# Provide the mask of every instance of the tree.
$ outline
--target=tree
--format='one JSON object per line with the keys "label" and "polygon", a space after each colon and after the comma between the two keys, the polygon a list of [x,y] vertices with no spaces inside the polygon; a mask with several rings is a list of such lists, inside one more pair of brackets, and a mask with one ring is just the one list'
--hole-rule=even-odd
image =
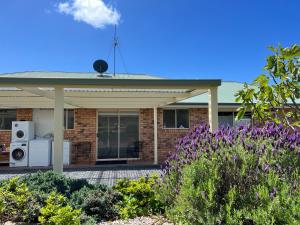
{"label": "tree", "polygon": [[251,111],[254,118],[258,120],[258,122],[263,123],[267,121],[272,121],[278,124],[281,123],[294,129],[300,126],[300,107],[299,103],[300,93],[300,88],[299,84],[300,80],[300,45],[292,45],[291,47],[283,48],[282,46],[274,47],[268,47],[274,54],[267,57],[267,62],[264,68],[267,74],[262,74],[256,78],[251,85],[244,83],[244,89],[239,91],[236,94],[236,102],[240,102],[241,106],[239,107],[236,119],[241,119],[244,115],[246,111]]}

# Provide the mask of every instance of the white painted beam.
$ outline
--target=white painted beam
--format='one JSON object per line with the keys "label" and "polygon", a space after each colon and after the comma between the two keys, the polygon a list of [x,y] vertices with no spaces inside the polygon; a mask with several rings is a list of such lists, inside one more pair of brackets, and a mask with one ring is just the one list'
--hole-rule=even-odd
{"label": "white painted beam", "polygon": [[218,87],[212,87],[208,89],[208,110],[209,122],[210,130],[213,131],[218,128]]}
{"label": "white painted beam", "polygon": [[142,92],[144,91],[138,92],[111,92],[102,92],[76,91],[65,91],[65,97],[77,97],[106,98],[146,98],[150,97],[161,98],[168,98],[176,96],[181,97],[186,97],[189,92],[185,93],[180,93],[160,92]]}
{"label": "white painted beam", "polygon": [[54,119],[54,145],[53,170],[58,173],[62,173],[63,171],[63,149],[64,129],[63,123],[64,119],[64,92],[63,88],[59,87],[55,87],[55,98]]}
{"label": "white painted beam", "polygon": [[194,90],[189,92],[182,95],[177,95],[179,96],[175,95],[177,96],[169,99],[169,100],[159,104],[159,107],[167,106],[167,105],[181,101],[198,95],[206,93],[208,91],[205,89],[196,89]]}
{"label": "white painted beam", "polygon": [[[24,90],[26,92],[37,95],[43,97],[50,99],[54,99],[54,97],[53,92],[49,92],[41,90],[37,88],[23,87],[22,86],[22,90]],[[64,103],[65,103],[70,106],[71,106],[76,108],[81,107],[77,105],[72,102],[67,101],[69,100],[64,99]]]}

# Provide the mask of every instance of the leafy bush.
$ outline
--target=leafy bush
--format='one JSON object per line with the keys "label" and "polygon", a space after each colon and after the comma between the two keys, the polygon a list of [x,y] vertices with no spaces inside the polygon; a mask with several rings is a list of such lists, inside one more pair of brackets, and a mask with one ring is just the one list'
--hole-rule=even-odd
{"label": "leafy bush", "polygon": [[20,181],[21,180],[17,177],[5,181],[1,183],[0,190],[0,222],[4,222],[8,220],[18,222],[36,222],[39,214],[39,210],[41,206],[38,201],[35,195],[29,191],[25,183]]}
{"label": "leafy bush", "polygon": [[115,219],[119,216],[117,207],[116,209],[116,204],[122,199],[119,193],[100,185],[100,186],[89,187],[85,187],[78,191],[73,193],[71,197],[71,205],[76,208],[82,209],[86,216],[91,217],[98,222]]}
{"label": "leafy bush", "polygon": [[155,191],[154,186],[158,177],[143,177],[137,180],[122,179],[112,188],[118,191],[123,194],[123,201],[119,204],[120,214],[121,218],[132,218],[138,216],[151,215],[149,214],[162,213],[163,209],[161,202],[157,200]]}
{"label": "leafy bush", "polygon": [[52,171],[48,171],[46,172],[38,172],[30,175],[23,178],[27,185],[29,189],[36,192],[40,192],[42,194],[48,194],[52,192],[56,192],[61,194],[64,195],[69,198],[72,193],[86,186],[90,187],[91,185],[85,180],[81,180],[68,178],[62,174],[58,174]]}
{"label": "leafy bush", "polygon": [[80,223],[80,219],[81,211],[77,209],[73,209],[70,205],[67,204],[67,198],[61,195],[54,192],[52,192],[46,201],[46,205],[40,210],[41,214],[38,219],[41,224],[46,225],[79,225]]}
{"label": "leafy bush", "polygon": [[166,163],[159,191],[160,200],[167,205],[167,214],[169,218],[180,224],[300,224],[300,218],[300,139],[300,133],[296,131],[272,124],[268,124],[260,128],[241,127],[235,128],[221,128],[213,133],[209,132],[208,127],[204,125],[194,129],[185,137],[179,141],[176,151]]}

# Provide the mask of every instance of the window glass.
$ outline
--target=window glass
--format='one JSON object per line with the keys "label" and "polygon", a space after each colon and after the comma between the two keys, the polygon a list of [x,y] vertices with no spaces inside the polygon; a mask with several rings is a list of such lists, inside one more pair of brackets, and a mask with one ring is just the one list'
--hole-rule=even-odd
{"label": "window glass", "polygon": [[64,128],[67,129],[74,129],[74,109],[65,109],[64,112]]}
{"label": "window glass", "polygon": [[[236,126],[240,126],[242,125],[247,126],[252,124],[252,116],[250,112],[246,112],[243,117],[243,118],[237,121],[234,121],[234,125]],[[236,112],[235,115],[236,117]]]}
{"label": "window glass", "polygon": [[189,111],[185,109],[179,109],[177,110],[176,110],[177,126],[175,127],[180,128],[188,128],[189,126]]}
{"label": "window glass", "polygon": [[235,112],[219,112],[218,115],[219,122],[219,126],[234,126],[247,125],[251,125],[252,123],[252,117],[250,112],[246,112],[242,119],[241,119],[237,121],[235,120],[235,116],[238,114]]}
{"label": "window glass", "polygon": [[233,125],[234,116],[233,118],[233,112],[219,112],[218,114],[219,126],[228,126],[232,127]]}
{"label": "window glass", "polygon": [[16,121],[16,110],[14,109],[0,109],[0,130],[11,130],[12,126],[12,121]]}
{"label": "window glass", "polygon": [[177,110],[171,109],[173,110],[164,110],[163,113],[163,128],[188,128],[189,126],[189,111],[186,109],[175,109]]}
{"label": "window glass", "polygon": [[163,113],[163,127],[166,128],[175,128],[175,110],[164,110]]}

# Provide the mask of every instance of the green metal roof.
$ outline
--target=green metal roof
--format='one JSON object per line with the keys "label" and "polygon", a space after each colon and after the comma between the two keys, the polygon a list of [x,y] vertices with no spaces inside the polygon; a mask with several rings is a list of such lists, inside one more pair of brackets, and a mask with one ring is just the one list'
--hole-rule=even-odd
{"label": "green metal roof", "polygon": [[21,78],[68,78],[89,79],[93,79],[97,78],[98,79],[164,79],[162,78],[157,76],[153,76],[142,74],[117,74],[114,76],[110,76],[113,74],[105,74],[101,77],[99,73],[89,72],[91,73],[73,72],[56,72],[36,71],[27,71],[29,72],[24,72],[8,73],[0,74],[0,77]]}
{"label": "green metal roof", "polygon": [[[52,72],[35,71],[31,72],[26,72],[10,73],[0,74],[0,83],[18,82],[18,81],[27,83],[37,82],[37,84],[56,84],[56,83],[80,85],[81,84],[92,85],[95,81],[95,85],[100,84],[108,85],[112,84],[117,85],[128,84],[132,84],[137,87],[145,85],[155,85],[160,86],[167,85],[174,87],[178,85],[181,86],[188,85],[193,86],[216,85],[220,85],[220,80],[189,80],[183,79],[179,80],[175,80],[142,74],[117,74],[114,76],[108,76],[112,74],[106,74],[102,77],[97,73],[66,72]],[[218,98],[219,104],[228,105],[237,105],[234,94],[243,88],[243,83],[235,82],[222,81],[221,85],[218,89]],[[199,95],[174,103],[177,105],[204,105],[208,104],[208,97],[207,93]],[[300,104],[300,99],[297,99],[296,103]]]}
{"label": "green metal roof", "polygon": [[[244,88],[244,84],[239,82],[236,82],[222,81],[221,86],[218,87],[218,100],[219,104],[228,105],[237,105],[239,104],[235,102],[235,96],[234,96],[238,91],[243,89]],[[208,95],[209,94],[205,93],[203,94],[186,99],[175,104],[182,104],[187,105],[192,104],[190,105],[199,104],[208,104]],[[300,104],[300,98],[295,101],[299,104]]]}
{"label": "green metal roof", "polygon": [[[218,87],[218,100],[219,104],[236,104],[234,95],[235,93],[243,88],[243,83],[234,82],[230,82],[222,81],[221,86]],[[186,99],[177,103],[181,104],[208,104],[208,95],[209,94],[205,93],[203,94]]]}

